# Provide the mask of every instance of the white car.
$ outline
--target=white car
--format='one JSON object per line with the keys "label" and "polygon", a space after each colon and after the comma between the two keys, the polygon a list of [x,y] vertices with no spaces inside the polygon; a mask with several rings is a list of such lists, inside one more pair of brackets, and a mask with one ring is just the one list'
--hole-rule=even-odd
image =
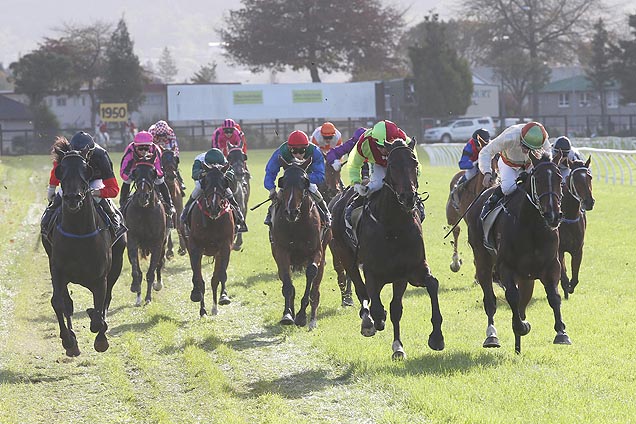
{"label": "white car", "polygon": [[461,142],[465,142],[469,140],[474,132],[478,129],[483,128],[489,131],[493,138],[497,130],[491,117],[482,117],[480,118],[464,118],[447,121],[443,123],[438,127],[429,128],[424,131],[424,142],[429,143],[442,142],[440,143]]}

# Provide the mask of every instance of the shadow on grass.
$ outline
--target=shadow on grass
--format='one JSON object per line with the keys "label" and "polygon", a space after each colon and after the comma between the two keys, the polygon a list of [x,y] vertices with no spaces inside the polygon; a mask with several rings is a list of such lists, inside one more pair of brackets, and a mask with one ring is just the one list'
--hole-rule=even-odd
{"label": "shadow on grass", "polygon": [[155,313],[150,318],[143,322],[123,324],[109,329],[109,334],[116,336],[122,335],[123,333],[130,332],[135,332],[142,333],[147,331],[159,323],[163,321],[171,322],[179,327],[184,327],[191,322],[187,320],[182,321],[163,313]]}
{"label": "shadow on grass", "polygon": [[254,284],[260,282],[265,281],[269,281],[273,280],[278,281],[278,272],[268,272],[264,273],[260,272],[256,274],[252,274],[246,278],[241,281],[236,279],[236,276],[231,283],[228,283],[228,286],[238,287],[242,287],[247,289],[252,288]]}
{"label": "shadow on grass", "polygon": [[16,372],[8,370],[0,370],[0,384],[26,384],[49,383],[53,383],[68,380],[71,376],[67,374],[61,375],[47,375],[37,374],[35,375],[26,373]]}

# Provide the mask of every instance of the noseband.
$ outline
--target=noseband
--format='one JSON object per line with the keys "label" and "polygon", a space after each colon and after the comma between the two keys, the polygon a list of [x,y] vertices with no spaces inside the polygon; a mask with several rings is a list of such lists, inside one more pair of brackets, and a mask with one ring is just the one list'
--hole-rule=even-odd
{"label": "noseband", "polygon": [[[70,194],[66,194],[62,188],[63,193],[62,198],[65,199],[69,199],[72,197],[79,196],[77,208],[68,208],[72,211],[76,211],[82,208],[85,199],[87,195],[91,190],[89,183],[84,177],[85,176],[80,175],[83,182],[87,188],[84,190],[77,193]],[[86,159],[77,151],[69,151],[61,158],[60,165],[62,164],[64,160],[68,158],[79,157],[86,166],[88,166]]]}
{"label": "noseband", "polygon": [[575,169],[570,172],[567,183],[568,189],[571,194],[577,201],[582,202],[582,198],[578,192],[576,188],[574,177],[575,173],[580,172],[584,172],[591,177],[592,175],[590,169],[584,166],[585,167],[580,167]]}
{"label": "noseband", "polygon": [[551,178],[548,178],[548,190],[539,194],[537,190],[536,178],[535,171],[546,165],[552,167],[559,177],[561,178],[558,166],[552,162],[541,162],[530,172],[530,184],[531,188],[530,193],[526,192],[526,196],[539,212],[542,218],[544,218],[544,213],[541,207],[540,200],[545,196],[554,196],[559,207],[563,196],[557,192],[553,191]]}
{"label": "noseband", "polygon": [[[415,200],[412,207],[407,205],[401,198],[401,194],[402,195],[406,193],[398,193],[385,176],[385,178],[383,181],[383,186],[386,186],[394,195],[396,200],[402,209],[406,212],[410,212],[416,209],[416,204]],[[411,148],[405,145],[398,145],[390,150],[387,159],[387,168],[391,156],[395,151],[403,149],[407,149],[412,152]],[[411,193],[414,197],[418,197],[417,191],[418,183],[416,179],[415,184],[415,190],[412,190]]]}

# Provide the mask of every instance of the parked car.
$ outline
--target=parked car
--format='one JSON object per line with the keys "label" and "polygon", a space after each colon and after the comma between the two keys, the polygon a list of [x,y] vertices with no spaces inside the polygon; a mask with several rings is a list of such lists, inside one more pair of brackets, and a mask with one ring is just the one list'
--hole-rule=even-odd
{"label": "parked car", "polygon": [[424,134],[424,142],[429,143],[442,142],[440,143],[461,142],[465,142],[471,137],[475,130],[482,128],[486,129],[494,136],[496,129],[492,117],[481,117],[479,118],[464,118],[447,121],[436,127],[425,129]]}

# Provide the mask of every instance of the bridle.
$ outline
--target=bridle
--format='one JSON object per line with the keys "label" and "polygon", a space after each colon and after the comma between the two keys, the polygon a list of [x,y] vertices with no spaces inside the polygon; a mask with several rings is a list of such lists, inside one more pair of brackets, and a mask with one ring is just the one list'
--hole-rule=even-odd
{"label": "bridle", "polygon": [[[77,207],[73,207],[67,206],[70,212],[76,212],[82,208],[85,199],[87,195],[91,190],[89,182],[84,176],[80,174],[80,177],[82,181],[82,185],[87,187],[77,193],[68,193],[64,190],[62,178],[60,180],[62,187],[62,199],[67,201],[73,199],[80,198],[77,202]],[[65,153],[62,157],[59,165],[61,166],[64,161],[69,158],[80,158],[86,167],[90,168],[87,161],[85,157],[80,154],[80,152],[74,150]]]}
{"label": "bridle", "polygon": [[576,168],[570,171],[567,180],[567,187],[570,193],[578,202],[582,202],[583,200],[581,196],[576,188],[575,180],[574,176],[578,171],[579,173],[584,172],[592,178],[591,170],[587,167],[583,166],[583,167]]}
{"label": "bridle", "polygon": [[[135,195],[139,195],[142,199],[141,206],[144,207],[148,207],[150,204],[150,195],[154,189],[154,179],[148,179],[144,176],[140,178],[135,178],[134,182],[135,190]],[[138,163],[136,167],[142,166],[155,167],[150,163],[142,162]],[[146,191],[144,191],[144,187],[146,187]]]}
{"label": "bridle", "polygon": [[[416,178],[414,188],[409,194],[413,194],[413,206],[408,206],[405,201],[402,200],[402,197],[407,193],[398,193],[390,182],[386,176],[383,180],[383,186],[387,187],[394,195],[396,199],[402,210],[406,212],[413,212],[416,208],[416,204],[418,195],[417,190],[419,186]],[[389,167],[389,163],[391,156],[395,151],[403,149],[408,149],[412,154],[412,149],[406,145],[397,145],[390,150],[387,157],[387,170]],[[387,176],[390,176],[390,171],[388,171]]]}
{"label": "bridle", "polygon": [[[559,177],[559,182],[562,178],[557,165],[550,161],[548,162],[541,162],[534,167],[530,173],[529,177],[530,179],[530,193],[526,192],[526,196],[528,199],[539,212],[542,218],[544,218],[544,212],[541,207],[541,199],[546,196],[550,196],[555,198],[558,208],[560,208],[562,197],[562,193],[560,193],[553,191],[552,183],[552,179],[548,177],[548,190],[538,194],[535,172],[542,167],[549,166],[556,172]],[[550,203],[551,209],[554,209],[551,199]],[[549,170],[546,172],[553,172]],[[558,186],[560,187],[560,182]]]}
{"label": "bridle", "polygon": [[[200,197],[197,203],[202,213],[211,220],[215,220],[225,213],[229,206],[229,202],[226,198],[225,190],[221,188],[219,183],[215,181],[211,189],[206,182],[203,195]],[[219,174],[220,178],[225,178],[219,169]],[[203,178],[207,177],[209,170]]]}
{"label": "bridle", "polygon": [[[294,200],[294,193],[293,186],[289,187],[290,193],[289,197],[285,203],[285,211],[287,212],[286,217],[288,221],[292,222],[296,222],[300,219],[302,206],[309,192],[308,187],[302,187],[302,196],[300,201],[297,207],[292,207]],[[283,193],[283,198],[286,189],[287,179],[283,178],[284,186],[282,187]],[[303,172],[302,176],[306,179],[307,177],[306,171],[299,167],[294,166]],[[292,220],[292,212],[296,212],[295,213]]]}

